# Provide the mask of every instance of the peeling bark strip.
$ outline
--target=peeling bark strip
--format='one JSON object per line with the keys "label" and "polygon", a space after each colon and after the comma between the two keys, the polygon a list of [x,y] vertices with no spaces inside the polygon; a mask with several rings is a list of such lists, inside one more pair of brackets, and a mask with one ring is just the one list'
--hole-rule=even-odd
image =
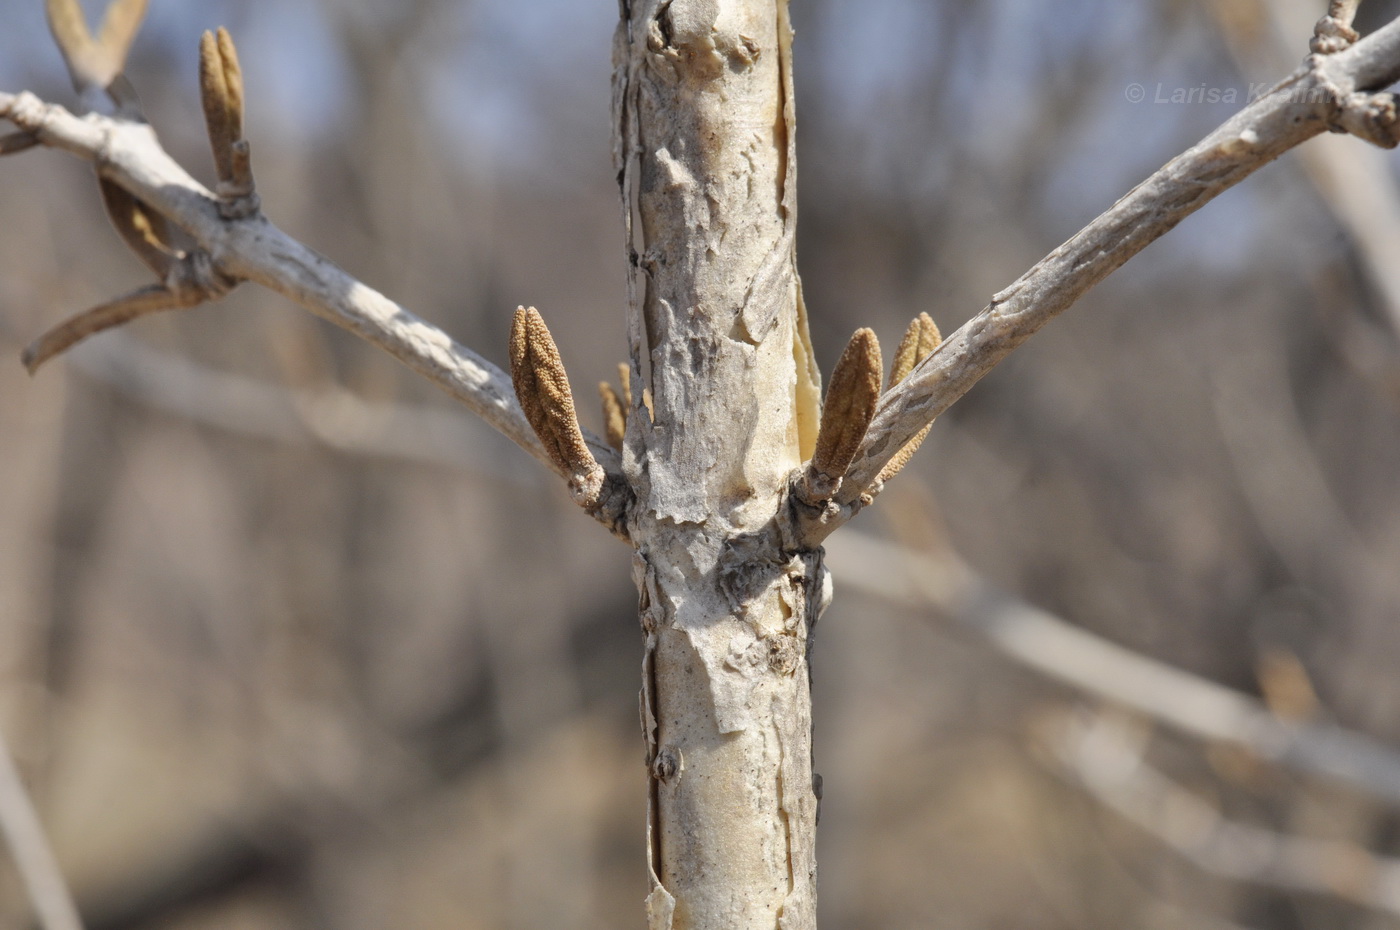
{"label": "peeling bark strip", "polygon": [[626,209],[635,216],[628,245],[639,273],[631,323],[642,358],[633,360],[651,399],[650,417],[632,410],[623,465],[639,499],[631,536],[638,548],[647,648],[644,711],[653,784],[651,815],[653,890],[648,905],[653,930],[809,930],[815,926],[815,829],[807,639],[822,589],[820,557],[786,551],[778,519],[787,482],[802,460],[802,422],[818,422],[793,254],[795,212],[789,30],[785,2],[766,0],[641,0],[624,6],[617,47],[619,148]]}

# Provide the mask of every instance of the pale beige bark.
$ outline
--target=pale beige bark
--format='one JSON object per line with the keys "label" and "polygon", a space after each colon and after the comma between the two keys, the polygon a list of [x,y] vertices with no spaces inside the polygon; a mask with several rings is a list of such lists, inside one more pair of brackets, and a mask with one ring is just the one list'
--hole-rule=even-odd
{"label": "pale beige bark", "polygon": [[823,572],[819,552],[793,553],[783,523],[786,484],[809,450],[817,393],[794,268],[794,180],[789,27],[781,0],[647,0],[625,8],[617,45],[617,109],[624,201],[638,278],[633,289],[634,383],[649,389],[650,414],[637,393],[625,444],[624,468],[638,499],[631,526],[647,643],[643,705],[653,788],[650,809],[652,892],[648,904],[652,928],[815,928],[815,817],[807,647],[809,627],[820,607]]}

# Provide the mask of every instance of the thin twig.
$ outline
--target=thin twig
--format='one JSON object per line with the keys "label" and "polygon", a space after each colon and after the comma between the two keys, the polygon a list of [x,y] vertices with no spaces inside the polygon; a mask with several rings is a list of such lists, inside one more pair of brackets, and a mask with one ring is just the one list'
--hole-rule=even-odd
{"label": "thin twig", "polygon": [[841,583],[877,596],[935,610],[988,640],[1000,653],[1067,685],[1143,714],[1195,737],[1238,745],[1263,760],[1360,790],[1393,805],[1400,806],[1400,752],[1367,736],[1324,723],[1304,723],[1282,720],[1256,699],[1112,643],[992,587],[951,553],[927,555],[850,530],[832,538],[827,545],[829,560]]}
{"label": "thin twig", "polygon": [[[35,134],[42,143],[97,163],[101,175],[115,182],[185,230],[216,261],[222,274],[259,283],[389,352],[441,388],[553,470],[559,472],[523,415],[507,375],[493,364],[350,275],[258,215],[238,221],[226,221],[220,214],[217,198],[185,172],[161,147],[152,129],[144,124],[96,115],[78,118],[60,106],[44,103],[31,94],[0,94],[0,116]],[[590,451],[610,476],[619,476],[608,485],[622,488],[620,457],[604,440],[585,433]],[[599,519],[615,520],[622,504],[600,510]]]}
{"label": "thin twig", "polygon": [[0,734],[0,826],[36,913],[44,930],[83,930],[78,911],[49,844],[37,814],[25,789],[17,767],[5,741]]}
{"label": "thin twig", "polygon": [[1102,713],[1090,720],[1067,718],[1042,728],[1040,733],[1065,769],[1093,797],[1209,873],[1282,889],[1332,895],[1377,911],[1400,917],[1400,860],[1371,853],[1357,844],[1287,834],[1229,820],[1216,808],[1148,764],[1143,756],[1143,740]]}
{"label": "thin twig", "polygon": [[32,375],[46,361],[62,353],[89,336],[152,313],[184,307],[176,295],[161,285],[150,285],[136,290],[113,301],[101,305],[67,320],[48,331],[28,346],[21,355],[21,361]]}

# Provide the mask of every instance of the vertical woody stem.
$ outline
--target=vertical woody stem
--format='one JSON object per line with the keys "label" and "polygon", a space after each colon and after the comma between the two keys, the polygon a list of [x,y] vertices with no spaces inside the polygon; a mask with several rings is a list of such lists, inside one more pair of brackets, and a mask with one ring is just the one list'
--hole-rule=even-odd
{"label": "vertical woody stem", "polygon": [[780,524],[787,481],[801,463],[802,423],[816,421],[813,398],[793,255],[793,183],[790,39],[785,0],[624,0],[615,73],[623,187],[635,273],[632,330],[640,357],[633,361],[652,403],[629,416],[624,464],[639,501],[632,529],[647,646],[643,699],[652,782],[650,844],[653,890],[648,902],[651,930],[811,930],[815,925],[815,824],[807,634],[819,606],[822,576],[819,552],[788,551]]}

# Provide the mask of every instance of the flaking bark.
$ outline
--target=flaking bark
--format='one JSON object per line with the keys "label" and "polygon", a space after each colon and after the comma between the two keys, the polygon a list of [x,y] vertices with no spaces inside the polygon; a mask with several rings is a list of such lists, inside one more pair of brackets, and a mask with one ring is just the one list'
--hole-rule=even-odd
{"label": "flaking bark", "polygon": [[632,525],[646,644],[644,704],[652,786],[650,848],[653,888],[648,904],[652,930],[811,930],[815,925],[815,827],[807,634],[821,603],[824,575],[819,552],[791,551],[781,522],[787,482],[810,448],[817,419],[815,385],[794,263],[795,202],[789,31],[785,3],[772,0],[650,0],[624,5],[616,65],[620,164],[627,217],[636,214],[627,246],[637,268],[631,324],[636,352],[634,393],[651,398],[649,415],[633,407],[623,463],[639,500]]}

